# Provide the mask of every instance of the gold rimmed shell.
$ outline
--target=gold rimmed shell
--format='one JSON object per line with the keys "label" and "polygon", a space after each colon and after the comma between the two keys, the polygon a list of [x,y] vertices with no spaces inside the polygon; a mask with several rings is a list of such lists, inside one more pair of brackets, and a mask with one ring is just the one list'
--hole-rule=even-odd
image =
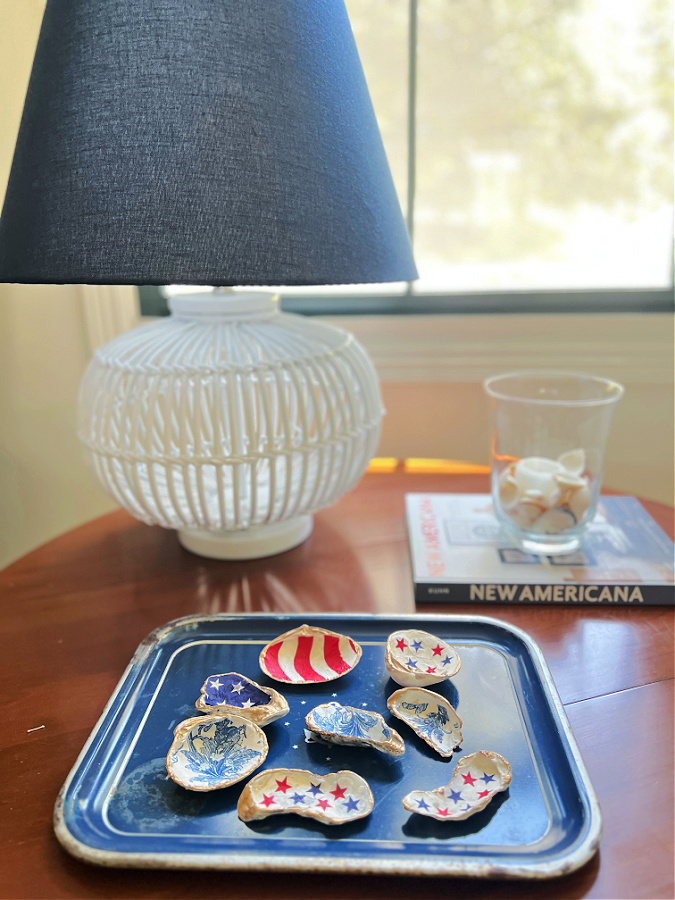
{"label": "gold rimmed shell", "polygon": [[440,682],[455,675],[460,669],[461,661],[458,653],[450,644],[427,632],[415,629],[396,631],[389,635],[385,650],[385,666],[392,679],[402,687],[415,686],[422,687]]}
{"label": "gold rimmed shell", "polygon": [[466,819],[485,808],[494,795],[508,788],[512,780],[511,768],[506,759],[497,753],[489,751],[479,751],[459,760],[449,784],[433,790],[419,790],[408,793],[402,800],[404,807],[410,812],[434,818],[440,821],[457,821]]}
{"label": "gold rimmed shell", "polygon": [[351,671],[357,665],[362,653],[360,645],[347,636],[318,627],[304,624],[277,637],[263,648],[259,660],[262,671],[273,679],[290,684],[301,684],[320,683],[334,680]]}
{"label": "gold rimmed shell", "polygon": [[174,729],[174,738],[166,758],[167,773],[176,783],[187,789],[197,791],[211,791],[232,785],[248,776],[265,761],[268,751],[268,744],[264,733],[258,725],[240,716],[211,715],[194,717],[183,721]]}
{"label": "gold rimmed shell", "polygon": [[306,728],[314,735],[332,744],[351,746],[371,747],[390,756],[399,757],[405,753],[405,745],[400,735],[386,724],[382,716],[376,712],[342,705],[336,702],[318,705],[308,713],[305,719]]}
{"label": "gold rimmed shell", "polygon": [[399,689],[388,698],[387,705],[390,711],[409,726],[416,734],[443,757],[450,758],[462,742],[462,720],[448,701],[440,695],[427,689],[407,687]]}
{"label": "gold rimmed shell", "polygon": [[289,710],[288,702],[281,694],[271,687],[262,687],[247,677],[235,672],[210,675],[202,686],[200,696],[194,704],[199,711],[212,714],[239,715],[259,725],[268,724],[287,714]]}
{"label": "gold rimmed shell", "polygon": [[245,822],[257,820],[278,814],[293,813],[332,825],[344,824],[367,816],[373,809],[373,795],[367,782],[355,772],[344,770],[324,775],[318,775],[303,769],[278,768],[263,771],[248,782],[241,794],[237,806],[237,812],[240,819]]}

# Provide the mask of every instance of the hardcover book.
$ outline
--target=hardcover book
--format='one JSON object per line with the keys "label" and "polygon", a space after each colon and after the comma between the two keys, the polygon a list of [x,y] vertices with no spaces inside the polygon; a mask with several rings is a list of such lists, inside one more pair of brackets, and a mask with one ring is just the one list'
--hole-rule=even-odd
{"label": "hardcover book", "polygon": [[490,494],[406,494],[406,511],[416,602],[468,602],[486,606],[495,603],[521,604],[526,603],[604,604],[619,606],[673,605],[675,601],[674,544],[636,498],[628,496],[603,496],[579,552],[562,556],[545,556],[529,554],[518,549],[505,537],[493,512]]}

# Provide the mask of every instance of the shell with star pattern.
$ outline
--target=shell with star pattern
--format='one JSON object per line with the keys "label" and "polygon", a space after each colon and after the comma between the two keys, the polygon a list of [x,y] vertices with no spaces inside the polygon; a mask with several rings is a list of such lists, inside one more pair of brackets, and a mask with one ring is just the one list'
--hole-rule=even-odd
{"label": "shell with star pattern", "polygon": [[385,666],[391,678],[402,687],[421,687],[441,682],[454,675],[459,671],[461,664],[459,654],[451,645],[433,635],[418,629],[399,630],[389,635],[385,650]]}
{"label": "shell with star pattern", "polygon": [[410,812],[434,818],[440,821],[457,821],[465,819],[484,809],[496,794],[508,788],[512,778],[510,765],[500,754],[489,751],[479,751],[462,758],[458,763],[449,784],[433,790],[418,790],[408,793],[402,800],[404,807]]}
{"label": "shell with star pattern", "polygon": [[372,793],[367,782],[355,772],[344,770],[323,775],[317,775],[307,770],[282,768],[264,770],[249,781],[242,792],[237,805],[238,816],[242,821],[247,822],[285,813],[294,813],[332,825],[344,824],[367,816],[372,810],[374,802]]}
{"label": "shell with star pattern", "polygon": [[262,687],[250,679],[238,673],[231,672],[209,676],[202,687],[200,696],[194,705],[200,712],[239,715],[261,726],[275,721],[288,713],[289,707],[285,697],[271,687]]}

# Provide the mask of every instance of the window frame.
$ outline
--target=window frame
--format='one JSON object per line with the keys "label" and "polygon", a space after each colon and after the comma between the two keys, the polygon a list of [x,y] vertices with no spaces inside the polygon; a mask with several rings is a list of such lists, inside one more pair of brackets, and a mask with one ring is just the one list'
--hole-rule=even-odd
{"label": "window frame", "polygon": [[356,316],[363,315],[391,315],[488,314],[581,313],[585,312],[604,313],[661,313],[675,311],[675,296],[672,288],[659,289],[515,291],[489,292],[464,292],[441,294],[432,294],[407,292],[401,295],[385,294],[303,296],[290,293],[281,293],[281,306],[285,311],[307,315]]}
{"label": "window frame", "polygon": [[[438,315],[575,314],[588,312],[609,314],[624,313],[675,313],[675,293],[672,288],[659,289],[522,291],[484,292],[471,292],[451,294],[415,294],[408,292],[400,295],[390,294],[332,294],[316,295],[281,293],[281,307],[284,311],[309,316],[414,316]],[[168,303],[160,287],[138,286],[140,309],[142,317],[159,317],[169,315]]]}

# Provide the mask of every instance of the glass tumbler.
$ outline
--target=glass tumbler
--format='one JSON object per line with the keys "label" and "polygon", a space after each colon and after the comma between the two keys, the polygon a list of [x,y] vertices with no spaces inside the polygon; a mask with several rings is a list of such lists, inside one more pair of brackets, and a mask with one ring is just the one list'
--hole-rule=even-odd
{"label": "glass tumbler", "polygon": [[494,431],[492,441],[492,498],[495,514],[507,536],[522,550],[534,554],[559,555],[574,552],[581,546],[583,535],[594,518],[601,486],[603,463],[613,409],[624,392],[623,385],[604,378],[582,374],[544,371],[523,371],[487,378],[483,386],[491,401],[494,414]]}

